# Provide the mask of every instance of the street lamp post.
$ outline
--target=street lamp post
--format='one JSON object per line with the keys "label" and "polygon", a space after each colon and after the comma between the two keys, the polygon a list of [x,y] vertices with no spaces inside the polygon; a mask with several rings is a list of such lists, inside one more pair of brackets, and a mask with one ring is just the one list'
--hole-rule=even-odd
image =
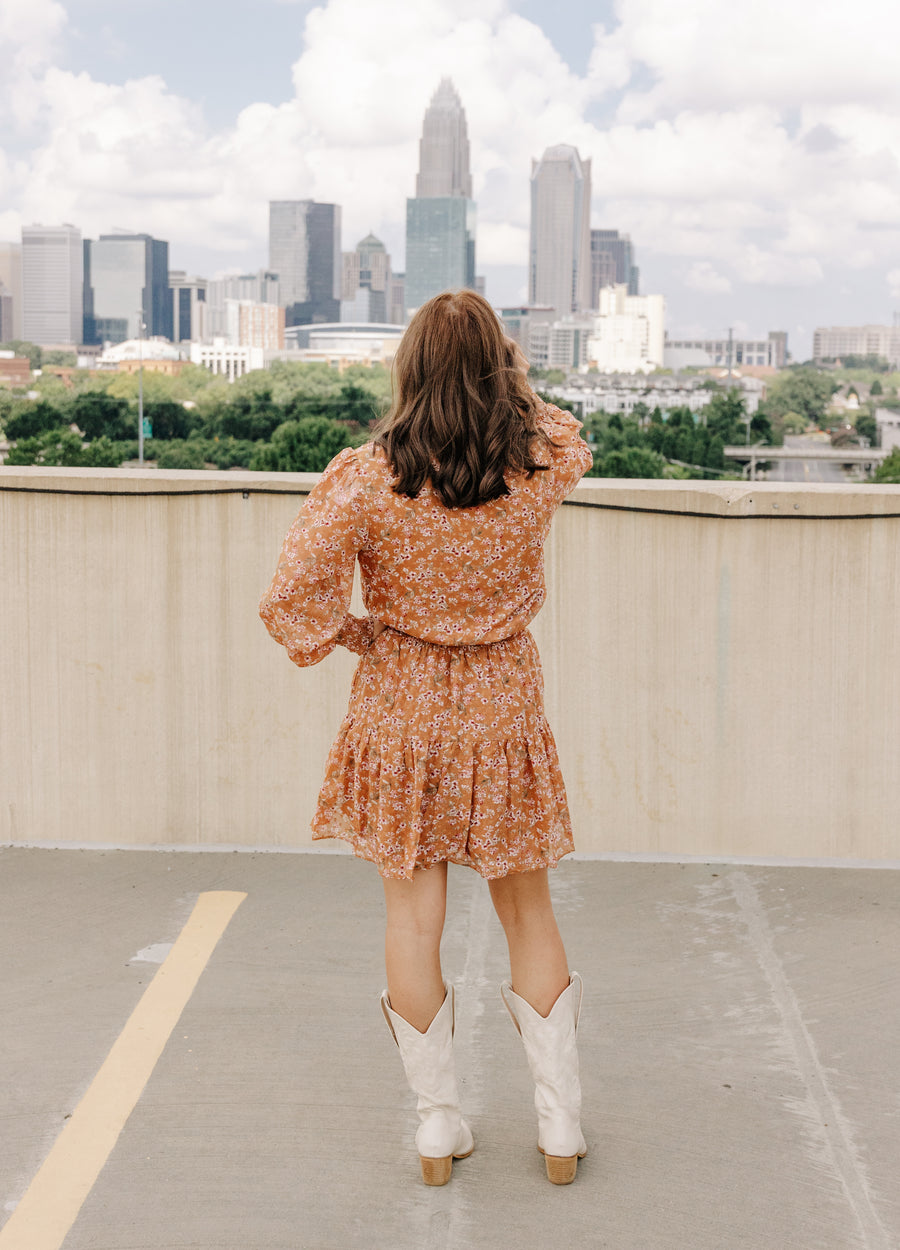
{"label": "street lamp post", "polygon": [[139,330],[139,380],[138,403],[138,422],[139,464],[144,465],[144,430],[143,407],[143,335],[144,325],[142,308],[139,312],[138,326]]}

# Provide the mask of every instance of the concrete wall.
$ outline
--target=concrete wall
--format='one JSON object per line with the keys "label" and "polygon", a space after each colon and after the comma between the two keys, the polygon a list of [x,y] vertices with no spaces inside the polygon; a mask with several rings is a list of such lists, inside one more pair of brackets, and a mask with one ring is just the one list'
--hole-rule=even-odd
{"label": "concrete wall", "polygon": [[[580,851],[783,857],[900,859],[897,781],[900,770],[900,487],[587,481],[560,511],[548,549],[549,600],[534,629],[544,658],[548,706],[567,780]],[[303,475],[8,469],[0,477],[0,842],[298,846],[308,842],[308,825],[326,754],[344,710],[354,658],[341,650],[313,669],[298,670],[266,635],[256,605],[274,569],[282,537],[313,478]]]}

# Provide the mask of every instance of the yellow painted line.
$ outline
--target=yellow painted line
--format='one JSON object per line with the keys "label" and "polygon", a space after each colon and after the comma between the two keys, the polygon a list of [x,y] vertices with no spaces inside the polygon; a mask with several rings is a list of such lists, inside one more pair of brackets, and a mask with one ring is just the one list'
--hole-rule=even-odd
{"label": "yellow painted line", "polygon": [[221,936],[246,895],[237,891],[201,892],[187,923],[129,1018],[103,1064],[8,1221],[0,1231],[0,1250],[59,1250],[118,1139]]}

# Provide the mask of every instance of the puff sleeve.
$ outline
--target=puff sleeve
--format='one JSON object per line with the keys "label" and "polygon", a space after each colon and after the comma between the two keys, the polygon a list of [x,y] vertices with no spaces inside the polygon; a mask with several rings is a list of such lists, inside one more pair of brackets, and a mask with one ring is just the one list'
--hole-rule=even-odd
{"label": "puff sleeve", "polygon": [[592,452],[579,433],[582,423],[569,412],[544,403],[540,417],[540,423],[555,445],[549,449],[550,467],[545,477],[553,502],[558,505],[575,487],[580,480],[592,466],[593,460]]}
{"label": "puff sleeve", "polygon": [[364,472],[353,449],[347,448],[333,459],[308,497],[286,535],[274,579],[260,603],[260,615],[272,637],[286,649],[291,660],[301,667],[321,662],[338,644],[362,654],[372,642],[372,618],[361,620],[348,613],[356,555],[366,543]]}

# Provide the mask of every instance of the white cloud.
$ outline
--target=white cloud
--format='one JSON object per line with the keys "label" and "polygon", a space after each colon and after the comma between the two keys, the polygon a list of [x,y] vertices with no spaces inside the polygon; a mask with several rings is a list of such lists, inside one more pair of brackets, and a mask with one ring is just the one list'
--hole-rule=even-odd
{"label": "white cloud", "polygon": [[707,294],[719,294],[731,292],[732,284],[727,277],[719,273],[709,261],[699,261],[690,267],[685,277],[685,285],[694,290]]}
{"label": "white cloud", "polygon": [[[573,74],[538,26],[511,12],[509,0],[338,0],[300,1],[305,41],[292,70],[293,95],[278,106],[247,101],[231,127],[209,134],[198,105],[171,92],[162,76],[112,86],[53,64],[67,15],[57,0],[4,0],[0,10],[0,59],[15,87],[16,114],[5,119],[10,133],[37,137],[27,157],[0,156],[0,230],[10,237],[20,220],[75,221],[89,236],[116,223],[221,251],[265,253],[268,199],[309,197],[341,203],[348,247],[370,230],[401,244],[406,198],[414,189],[422,113],[441,76],[452,76],[467,110],[479,220],[478,265],[526,264],[530,161],[552,143],[573,143],[592,160],[595,223],[629,230],[640,252],[673,257],[689,291],[727,294],[728,288],[813,285],[836,262],[884,273],[895,259],[900,211],[900,80],[894,69],[900,10],[893,0],[860,0],[849,10],[835,0],[758,0],[732,7],[715,0],[620,0],[615,27],[597,27],[588,75]],[[593,103],[622,94],[612,123],[602,128],[588,120]]]}

